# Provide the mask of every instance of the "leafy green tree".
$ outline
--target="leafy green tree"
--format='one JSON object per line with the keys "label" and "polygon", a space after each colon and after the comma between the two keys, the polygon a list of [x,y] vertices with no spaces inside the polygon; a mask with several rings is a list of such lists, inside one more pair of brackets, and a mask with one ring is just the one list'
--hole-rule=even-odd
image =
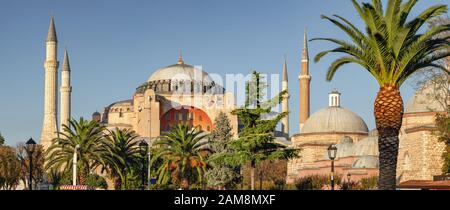
{"label": "leafy green tree", "polygon": [[[37,189],[37,185],[43,181],[45,172],[44,167],[45,156],[44,151],[42,145],[36,145],[35,149],[32,155],[33,156],[32,160],[33,172],[32,177],[33,185],[33,189]],[[18,159],[21,164],[21,174],[20,179],[21,177],[22,182],[28,186],[29,176],[29,172],[30,160],[29,155],[28,155],[26,146],[22,143],[17,146],[17,147],[16,151]]]}
{"label": "leafy green tree", "polygon": [[72,119],[68,125],[63,125],[63,131],[58,133],[59,137],[54,140],[52,145],[48,148],[46,160],[47,159],[46,170],[51,169],[67,171],[72,169],[72,162],[75,149],[77,153],[77,169],[79,182],[80,186],[86,184],[86,179],[89,174],[100,165],[105,165],[105,160],[109,157],[107,152],[104,148],[104,142],[103,133],[106,129],[94,121],[88,121],[82,118],[78,121]]}
{"label": "leafy green tree", "polygon": [[[114,181],[114,187],[116,190],[121,189],[127,189],[127,180],[127,174],[131,171],[133,167],[138,167],[139,163],[139,154],[138,141],[136,141],[137,136],[134,131],[127,129],[121,129],[117,128],[111,131],[108,131],[104,144],[105,149],[109,152],[105,155],[109,157],[105,161],[105,168],[110,175]],[[126,186],[122,186],[123,183]]]}
{"label": "leafy green tree", "polygon": [[265,160],[289,159],[296,156],[297,150],[293,149],[289,149],[279,144],[275,143],[274,138],[274,133],[277,125],[288,113],[285,112],[278,114],[272,118],[265,117],[271,113],[272,108],[280,103],[287,93],[285,90],[270,100],[264,101],[266,85],[263,81],[259,72],[253,72],[251,80],[247,82],[246,89],[246,99],[244,107],[239,109],[233,110],[232,114],[237,115],[244,125],[244,127],[239,134],[239,138],[231,143],[231,148],[235,152],[223,155],[224,160],[233,165],[240,166],[246,163],[250,163],[251,171],[251,189],[255,190],[255,169],[258,163]]}
{"label": "leafy green tree", "polygon": [[207,137],[207,135],[196,127],[192,129],[187,125],[177,125],[173,130],[163,133],[155,143],[157,149],[156,154],[153,160],[161,158],[163,162],[159,167],[157,171],[158,177],[158,185],[166,185],[171,181],[182,187],[182,183],[185,183],[185,188],[189,188],[190,183],[197,181],[198,183],[202,183],[206,165],[206,161],[204,157],[209,152]]}
{"label": "leafy green tree", "polygon": [[223,154],[232,153],[232,149],[230,148],[230,144],[233,136],[232,131],[232,127],[230,126],[230,122],[226,114],[222,112],[220,112],[214,123],[215,129],[211,132],[210,137],[210,144],[213,154],[208,157],[208,165],[212,166],[207,171],[205,175],[207,182],[207,186],[215,188],[220,190],[223,189],[229,189],[234,187],[239,176],[236,172],[235,167],[234,167],[227,163],[221,158]]}
{"label": "leafy green tree", "polygon": [[16,155],[16,152],[14,148],[7,146],[0,146],[0,189],[4,189],[9,190],[15,189],[19,183],[21,175],[21,164]]}
{"label": "leafy green tree", "polygon": [[411,11],[416,4],[418,0],[409,0],[405,2],[401,0],[389,0],[385,10],[381,0],[374,0],[370,3],[359,4],[356,0],[351,0],[352,4],[365,24],[366,31],[365,33],[348,20],[338,15],[331,17],[322,15],[322,18],[331,22],[347,34],[352,42],[331,38],[318,38],[312,40],[323,40],[339,45],[336,48],[318,53],[315,58],[316,63],[324,56],[330,53],[342,53],[346,55],[339,58],[330,65],[326,79],[330,82],[339,68],[346,64],[352,63],[357,64],[370,73],[379,84],[380,88],[374,103],[374,112],[377,129],[379,133],[380,170],[379,183],[379,190],[392,190],[396,188],[396,170],[399,141],[398,137],[402,121],[404,111],[402,98],[400,92],[401,85],[413,74],[421,69],[432,67],[446,70],[437,61],[450,55],[449,42],[446,38],[440,38],[435,36],[450,30],[450,25],[441,25],[433,27],[421,33],[421,28],[430,20],[447,12],[447,6],[442,4],[433,6],[420,13],[417,17],[409,18]]}
{"label": "leafy green tree", "polygon": [[[438,114],[436,117],[436,135],[438,136],[438,140],[444,143],[445,143],[445,149],[443,155],[442,155],[444,162],[442,170],[443,174],[445,175],[450,173],[450,115],[448,111],[446,114]],[[450,109],[450,105],[448,109],[449,111]]]}

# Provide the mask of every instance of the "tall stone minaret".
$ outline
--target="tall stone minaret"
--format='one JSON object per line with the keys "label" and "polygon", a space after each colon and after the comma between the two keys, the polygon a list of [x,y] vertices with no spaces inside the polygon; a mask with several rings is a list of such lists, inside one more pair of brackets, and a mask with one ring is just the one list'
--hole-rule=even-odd
{"label": "tall stone minaret", "polygon": [[302,52],[301,69],[301,74],[299,75],[300,89],[300,133],[301,131],[303,126],[309,117],[310,113],[310,87],[311,77],[309,73],[309,61],[308,48],[307,33],[305,28],[304,37],[304,44]]}
{"label": "tall stone minaret", "polygon": [[[287,65],[286,56],[285,58],[282,73],[282,91],[288,91],[288,82]],[[289,138],[289,115],[282,119],[281,124],[282,128],[282,132]],[[282,112],[289,112],[289,93],[283,98],[282,103]]]}
{"label": "tall stone minaret", "polygon": [[70,75],[70,66],[68,53],[66,48],[63,61],[62,70],[62,74],[60,91],[61,97],[61,102],[60,123],[60,130],[63,130],[63,125],[69,125],[69,122],[71,118],[71,91],[72,91]]}
{"label": "tall stone minaret", "polygon": [[44,118],[40,142],[44,147],[46,149],[51,145],[51,141],[58,136],[57,131],[58,131],[57,124],[57,99],[58,69],[59,63],[57,60],[57,39],[54,21],[54,19],[52,16],[50,24],[47,38],[46,43],[46,59],[44,64],[45,72],[45,88],[44,111]]}

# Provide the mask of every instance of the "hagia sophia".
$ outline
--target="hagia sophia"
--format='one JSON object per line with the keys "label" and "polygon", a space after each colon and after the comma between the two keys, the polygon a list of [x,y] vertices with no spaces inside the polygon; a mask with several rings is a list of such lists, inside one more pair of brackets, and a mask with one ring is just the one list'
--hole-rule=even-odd
{"label": "hagia sophia", "polygon": [[[198,127],[207,133],[214,129],[214,120],[221,111],[227,114],[236,137],[240,127],[239,119],[230,112],[237,107],[234,93],[227,92],[225,88],[218,84],[202,69],[186,64],[180,53],[177,63],[156,70],[139,86],[129,98],[122,101],[112,102],[101,111],[93,113],[92,118],[110,129],[118,127],[133,129],[141,138],[150,140],[156,138],[176,124],[183,123]],[[277,132],[277,142],[296,148],[301,149],[300,158],[289,160],[286,181],[290,184],[298,178],[315,174],[330,174],[330,161],[327,155],[327,148],[334,143],[338,149],[335,165],[337,174],[345,176],[349,174],[356,180],[378,174],[378,137],[376,130],[370,130],[363,119],[357,114],[341,105],[345,95],[333,89],[328,96],[328,106],[314,113],[310,114],[310,100],[327,101],[325,96],[311,96],[310,86],[312,79],[309,68],[308,42],[305,31],[301,60],[301,70],[298,77],[299,83],[299,96],[290,95],[282,101],[281,111],[289,111],[289,100],[300,100],[299,133],[289,135],[289,118],[294,116],[290,115],[281,121],[281,130]],[[400,145],[397,170],[398,182],[410,180],[432,180],[434,175],[440,175],[443,162],[441,155],[445,147],[432,133],[435,123],[435,115],[445,110],[438,103],[426,97],[431,90],[430,86],[424,86],[407,103],[400,136]],[[60,101],[61,107],[58,121],[58,79],[57,38],[54,20],[52,17],[46,43],[45,80],[45,103],[43,124],[40,142],[45,148],[49,147],[63,125],[69,122],[71,108],[71,92],[69,54],[65,51],[61,74]],[[282,79],[282,90],[288,90],[288,72],[286,61],[281,69]]]}

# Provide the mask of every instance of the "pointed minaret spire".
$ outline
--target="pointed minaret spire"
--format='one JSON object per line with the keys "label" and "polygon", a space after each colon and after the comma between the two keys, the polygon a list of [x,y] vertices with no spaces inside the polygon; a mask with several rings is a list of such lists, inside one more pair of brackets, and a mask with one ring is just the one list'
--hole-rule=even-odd
{"label": "pointed minaret spire", "polygon": [[305,28],[304,35],[304,40],[302,54],[302,61],[308,61],[309,59],[308,47],[307,32],[307,28]]}
{"label": "pointed minaret spire", "polygon": [[65,50],[63,61],[62,71],[70,71],[70,66],[68,52],[66,47]]}
{"label": "pointed minaret spire", "polygon": [[284,59],[283,70],[282,81],[286,81],[286,82],[288,81],[287,66],[287,59],[285,54]]}
{"label": "pointed minaret spire", "polygon": [[60,125],[60,130],[63,130],[63,125],[69,125],[69,122],[71,118],[71,94],[72,90],[71,83],[71,72],[68,53],[67,49],[65,49],[63,64],[62,68],[61,85],[60,89],[61,101]]}
{"label": "pointed minaret spire", "polygon": [[184,65],[183,57],[182,56],[182,52],[181,49],[179,53],[178,64],[182,65],[183,63]]}
{"label": "pointed minaret spire", "polygon": [[309,65],[308,46],[307,33],[307,29],[305,28],[304,38],[304,42],[302,51],[301,68],[301,72],[299,76],[300,88],[300,133],[302,129],[302,128],[304,124],[308,119],[310,115],[310,87],[311,77],[309,73]]}
{"label": "pointed minaret spire", "polygon": [[47,42],[48,42],[52,41],[57,42],[57,38],[55,26],[54,19],[53,15],[51,18],[49,29],[48,31]]}

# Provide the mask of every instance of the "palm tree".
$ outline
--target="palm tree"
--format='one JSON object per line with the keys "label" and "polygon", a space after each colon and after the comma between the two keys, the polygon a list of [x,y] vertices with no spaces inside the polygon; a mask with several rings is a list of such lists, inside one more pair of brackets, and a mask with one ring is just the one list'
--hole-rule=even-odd
{"label": "palm tree", "polygon": [[442,25],[433,27],[421,34],[420,30],[425,23],[431,19],[447,12],[447,5],[437,5],[430,7],[411,20],[407,20],[410,13],[418,0],[409,0],[403,3],[402,0],[389,0],[386,8],[384,11],[381,0],[372,0],[372,3],[365,3],[359,4],[356,0],[352,0],[353,5],[366,26],[365,34],[348,20],[338,15],[331,17],[322,15],[322,18],[331,22],[346,33],[352,42],[331,38],[317,38],[312,40],[322,40],[331,42],[339,46],[330,50],[321,52],[315,56],[316,63],[324,56],[330,53],[342,53],[346,55],[335,60],[329,67],[326,79],[331,81],[337,70],[345,64],[352,63],[360,65],[374,77],[380,86],[374,105],[374,113],[379,136],[380,168],[379,189],[396,189],[396,170],[399,141],[398,137],[404,110],[399,88],[412,74],[423,68],[432,67],[446,69],[435,62],[450,55],[448,37],[437,38],[436,35],[450,31],[450,25]]}
{"label": "palm tree", "polygon": [[155,146],[158,148],[154,160],[161,158],[163,161],[162,165],[157,169],[158,179],[158,183],[164,185],[169,183],[170,179],[175,180],[181,180],[181,183],[185,183],[185,188],[189,188],[190,181],[195,178],[201,183],[203,180],[203,175],[205,171],[206,164],[206,160],[204,159],[205,153],[209,151],[207,138],[205,134],[197,128],[191,129],[186,125],[177,125],[174,129],[163,134],[158,141],[155,142]]}
{"label": "palm tree", "polygon": [[106,156],[110,157],[105,161],[106,165],[106,169],[114,180],[114,185],[115,189],[122,189],[122,184],[125,184],[125,189],[127,189],[126,185],[127,181],[126,179],[127,175],[133,167],[138,165],[139,151],[138,145],[138,141],[136,141],[137,136],[134,131],[127,129],[121,129],[117,128],[111,131],[109,130],[104,143],[105,149],[110,153]]}
{"label": "palm tree", "polygon": [[[88,174],[97,167],[104,164],[105,160],[108,156],[102,145],[104,140],[103,135],[105,128],[94,121],[88,121],[81,118],[78,122],[75,120],[70,120],[70,125],[63,125],[63,131],[58,133],[59,137],[53,140],[53,144],[47,149],[47,160],[46,169],[53,169],[58,170],[62,169],[65,171],[72,169],[72,161],[74,152],[76,149],[78,158],[77,165],[79,173],[79,183],[84,186]],[[77,149],[75,148],[79,145]]]}

